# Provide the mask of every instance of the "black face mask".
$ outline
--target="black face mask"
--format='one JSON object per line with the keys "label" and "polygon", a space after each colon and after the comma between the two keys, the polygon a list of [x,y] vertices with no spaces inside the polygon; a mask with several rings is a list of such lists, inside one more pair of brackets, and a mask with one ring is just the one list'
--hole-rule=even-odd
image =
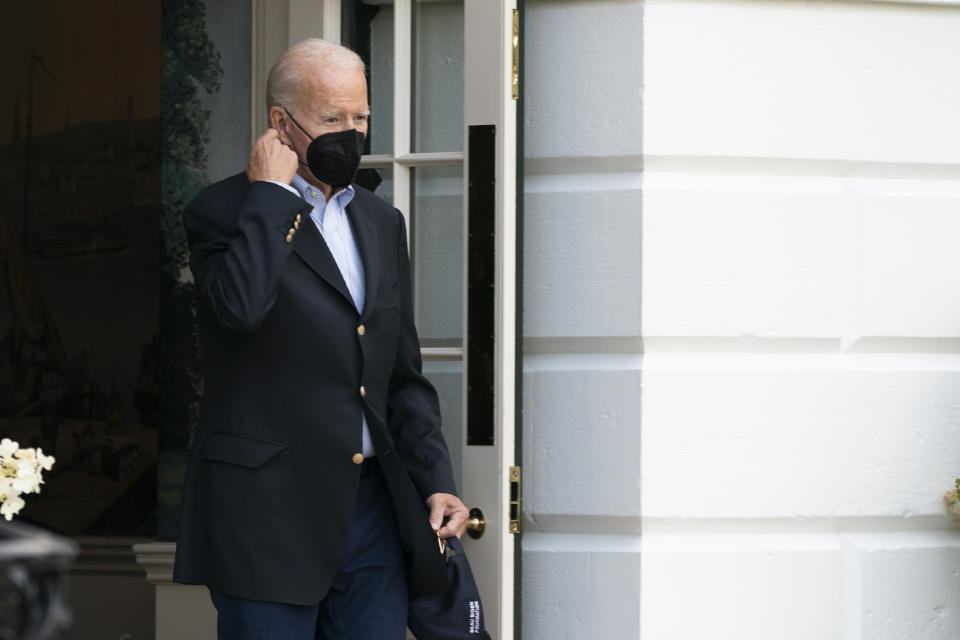
{"label": "black face mask", "polygon": [[[300,165],[304,163],[318,180],[336,189],[346,187],[353,181],[359,166],[364,144],[364,134],[354,129],[350,129],[326,134],[313,138],[307,149],[307,162],[300,161]],[[285,108],[286,113],[295,124],[310,138],[310,135]]]}

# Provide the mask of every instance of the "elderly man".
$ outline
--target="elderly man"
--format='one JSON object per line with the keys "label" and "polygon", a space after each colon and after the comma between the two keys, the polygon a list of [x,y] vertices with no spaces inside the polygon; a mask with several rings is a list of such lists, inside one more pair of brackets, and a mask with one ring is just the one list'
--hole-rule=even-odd
{"label": "elderly man", "polygon": [[437,392],[423,376],[411,302],[410,270],[404,221],[397,210],[365,189],[352,184],[370,122],[363,61],[351,50],[313,38],[291,47],[271,70],[266,91],[271,128],[255,142],[245,172],[212,185],[193,200],[183,216],[191,251],[190,264],[201,300],[200,335],[205,373],[204,397],[185,484],[174,580],[207,585],[218,612],[218,637],[237,639],[404,639],[407,610],[406,565],[389,490],[376,456],[398,455],[429,511],[429,521],[442,538],[463,534],[468,511],[455,495],[449,454],[441,434]]}

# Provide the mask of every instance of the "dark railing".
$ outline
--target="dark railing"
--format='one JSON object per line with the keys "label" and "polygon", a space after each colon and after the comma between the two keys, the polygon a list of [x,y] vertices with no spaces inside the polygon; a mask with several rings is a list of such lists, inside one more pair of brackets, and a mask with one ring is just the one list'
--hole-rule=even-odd
{"label": "dark railing", "polygon": [[0,640],[53,640],[63,637],[70,624],[71,615],[67,601],[67,582],[69,566],[77,551],[76,545],[70,541],[24,524],[0,520]]}

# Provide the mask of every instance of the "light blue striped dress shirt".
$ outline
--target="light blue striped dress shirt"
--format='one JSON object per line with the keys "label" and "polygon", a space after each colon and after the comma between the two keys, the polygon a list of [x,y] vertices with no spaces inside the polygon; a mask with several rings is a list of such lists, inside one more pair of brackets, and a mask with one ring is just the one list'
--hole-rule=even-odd
{"label": "light blue striped dress shirt", "polygon": [[[358,312],[362,311],[365,298],[364,268],[346,212],[346,207],[353,199],[355,192],[351,185],[334,194],[330,202],[326,201],[321,191],[296,174],[292,186],[274,182],[302,197],[313,207],[310,216],[323,237],[337,264]],[[375,455],[365,415],[361,413],[362,425],[362,453],[366,458]]]}

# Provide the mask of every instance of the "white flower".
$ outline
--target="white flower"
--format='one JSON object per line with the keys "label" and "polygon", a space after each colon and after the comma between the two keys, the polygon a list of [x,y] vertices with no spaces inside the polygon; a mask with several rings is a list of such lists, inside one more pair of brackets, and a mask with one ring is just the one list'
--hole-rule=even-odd
{"label": "white flower", "polygon": [[0,476],[0,503],[9,497],[16,497],[19,493],[13,486],[14,479],[12,477],[4,476]]}
{"label": "white flower", "polygon": [[41,449],[28,448],[20,449],[18,443],[5,438],[0,443],[0,514],[9,521],[21,510],[25,503],[19,494],[26,493],[40,493],[40,484],[44,484],[41,469],[50,470],[55,462],[54,457],[44,455]]}
{"label": "white flower", "polygon": [[0,443],[0,457],[8,458],[12,456],[18,450],[19,446],[18,442],[12,441],[8,438],[4,438]]}
{"label": "white flower", "polygon": [[39,464],[43,469],[48,471],[52,469],[52,467],[56,461],[53,456],[47,456],[43,454],[42,449],[38,448],[37,451],[37,460]]}
{"label": "white flower", "polygon": [[28,460],[32,461],[36,460],[36,453],[35,449],[31,448],[26,448],[24,449],[18,449],[14,454],[17,459],[24,460]]}
{"label": "white flower", "polygon": [[24,500],[18,496],[8,496],[0,505],[0,515],[4,516],[6,520],[10,521],[14,515],[18,513],[25,504]]}
{"label": "white flower", "polygon": [[21,464],[18,472],[18,476],[13,481],[14,488],[21,493],[39,493],[42,480],[40,475],[32,465],[25,464]]}

